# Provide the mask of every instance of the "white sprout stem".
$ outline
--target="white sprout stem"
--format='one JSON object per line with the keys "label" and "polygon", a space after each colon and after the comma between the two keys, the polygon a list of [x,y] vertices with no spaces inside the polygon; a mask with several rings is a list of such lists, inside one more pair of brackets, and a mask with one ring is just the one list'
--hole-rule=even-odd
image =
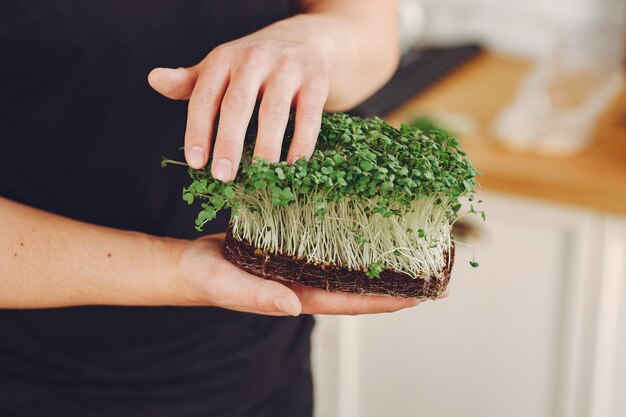
{"label": "white sprout stem", "polygon": [[[329,263],[355,270],[366,270],[368,266],[375,262],[383,268],[405,273],[413,277],[429,278],[434,277],[441,279],[448,264],[451,245],[451,226],[449,220],[449,202],[442,196],[432,196],[419,199],[402,215],[386,218],[379,214],[371,213],[378,203],[374,200],[355,202],[348,200],[326,204],[326,215],[322,218],[316,217],[315,196],[324,196],[318,193],[299,194],[297,200],[283,207],[276,207],[272,203],[270,190],[262,190],[246,195],[241,187],[235,187],[237,198],[241,203],[236,216],[231,219],[233,233],[236,238],[245,240],[263,251],[278,252],[293,256],[311,263]],[[425,237],[419,237],[420,228],[425,232]]]}
{"label": "white sprout stem", "polygon": [[472,259],[476,258],[475,257],[475,249],[473,245],[460,241],[453,239],[453,242],[457,245],[465,246],[466,247],[472,250]]}

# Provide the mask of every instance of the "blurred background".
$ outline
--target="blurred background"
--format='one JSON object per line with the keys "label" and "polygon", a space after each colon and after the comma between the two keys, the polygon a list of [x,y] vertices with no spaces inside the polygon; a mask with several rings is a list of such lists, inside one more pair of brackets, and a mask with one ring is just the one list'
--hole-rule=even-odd
{"label": "blurred background", "polygon": [[[488,221],[470,215],[463,218],[455,232],[457,252],[448,298],[395,314],[357,317],[318,317],[314,338],[313,366],[316,383],[316,417],[626,417],[626,92],[624,80],[626,49],[626,0],[400,0],[402,63],[389,84],[352,112],[358,115],[381,115],[392,124],[411,123],[434,124],[455,133],[481,174],[479,196]],[[480,266],[475,269],[469,266],[473,250]]]}

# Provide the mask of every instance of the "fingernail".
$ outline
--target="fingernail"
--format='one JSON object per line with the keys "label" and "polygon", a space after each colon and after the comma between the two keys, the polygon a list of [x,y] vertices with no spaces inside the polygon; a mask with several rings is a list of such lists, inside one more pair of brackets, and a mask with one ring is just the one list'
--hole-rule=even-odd
{"label": "fingernail", "polygon": [[220,158],[215,164],[212,171],[213,177],[223,182],[225,182],[231,179],[232,169],[232,164],[229,159],[224,158]]}
{"label": "fingernail", "polygon": [[205,163],[205,152],[203,148],[199,146],[193,146],[190,151],[188,157],[188,163],[192,168],[199,169],[203,167]]}
{"label": "fingernail", "polygon": [[300,155],[296,155],[292,157],[286,162],[291,165],[293,164],[303,156]]}
{"label": "fingernail", "polygon": [[283,298],[275,298],[275,305],[278,311],[280,311],[292,316],[298,316],[300,313],[300,308],[291,301]]}

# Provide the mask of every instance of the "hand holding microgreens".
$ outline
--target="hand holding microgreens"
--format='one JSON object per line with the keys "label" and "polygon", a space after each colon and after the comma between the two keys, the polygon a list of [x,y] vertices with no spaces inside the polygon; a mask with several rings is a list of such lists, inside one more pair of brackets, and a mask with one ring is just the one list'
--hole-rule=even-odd
{"label": "hand holding microgreens", "polygon": [[[205,224],[215,218],[218,211],[232,208],[231,226],[234,237],[248,242],[263,252],[288,254],[311,263],[328,263],[354,270],[366,271],[369,277],[374,278],[387,269],[415,276],[439,277],[451,248],[451,223],[458,215],[463,197],[472,200],[476,187],[476,171],[454,137],[436,129],[426,133],[411,125],[403,125],[399,130],[378,118],[364,119],[343,114],[328,114],[323,116],[317,147],[310,160],[301,159],[290,165],[285,162],[270,163],[259,158],[251,159],[257,129],[254,123],[249,127],[242,162],[235,180],[225,184],[213,178],[208,167],[200,170],[188,169],[193,182],[183,190],[183,198],[189,205],[199,201],[201,209],[196,220],[196,229],[202,231]],[[290,121],[282,148],[287,150],[294,130]],[[175,161],[164,160],[164,164]]]}

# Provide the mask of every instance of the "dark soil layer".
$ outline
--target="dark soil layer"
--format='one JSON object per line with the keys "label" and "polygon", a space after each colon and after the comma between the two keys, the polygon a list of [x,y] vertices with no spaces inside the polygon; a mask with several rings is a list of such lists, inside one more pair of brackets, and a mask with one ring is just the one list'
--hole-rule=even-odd
{"label": "dark soil layer", "polygon": [[454,258],[454,245],[448,255],[450,259],[449,266],[442,271],[444,275],[444,279],[417,277],[413,278],[405,274],[386,270],[382,271],[379,278],[369,278],[364,271],[356,271],[330,264],[312,264],[288,255],[277,253],[267,253],[255,248],[247,242],[234,238],[229,227],[226,238],[224,249],[225,258],[240,268],[252,274],[270,279],[276,279],[331,291],[338,291],[356,293],[366,295],[382,295],[407,298],[423,299],[428,298],[435,299],[445,292],[449,281]]}

